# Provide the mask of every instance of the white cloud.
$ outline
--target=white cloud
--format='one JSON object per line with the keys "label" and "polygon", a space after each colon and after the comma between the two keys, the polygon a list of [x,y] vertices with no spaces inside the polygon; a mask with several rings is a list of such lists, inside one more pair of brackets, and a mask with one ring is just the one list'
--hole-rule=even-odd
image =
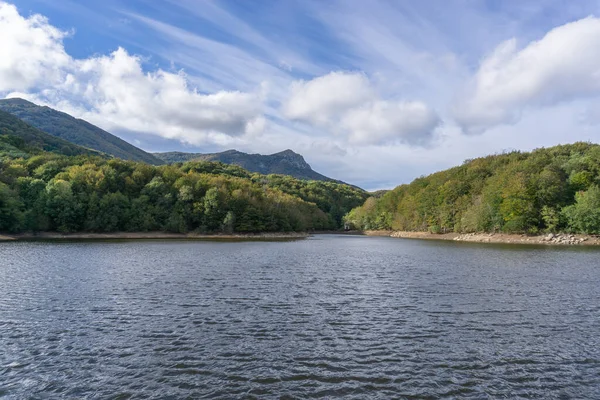
{"label": "white cloud", "polygon": [[342,119],[340,124],[350,132],[349,142],[356,144],[387,143],[396,141],[416,145],[425,145],[432,139],[435,128],[440,124],[440,120],[436,113],[423,103],[419,102],[400,102],[376,101],[365,106],[349,111]]}
{"label": "white cloud", "polygon": [[99,125],[107,129],[125,129],[136,132],[151,133],[195,144],[206,142],[227,143],[229,137],[242,135],[248,132],[254,134],[264,126],[262,114],[262,99],[260,94],[235,91],[221,91],[209,94],[203,94],[190,87],[185,73],[170,73],[159,69],[153,72],[144,72],[141,59],[120,48],[109,55],[80,59],[74,59],[65,52],[62,41],[66,35],[49,24],[48,20],[38,14],[27,18],[21,17],[14,6],[0,2],[0,35],[3,43],[0,47],[0,92],[12,97],[21,96],[40,103],[50,105]]}
{"label": "white cloud", "polygon": [[508,40],[497,47],[494,52],[483,60],[478,70],[454,111],[455,117],[466,133],[477,134],[499,124],[514,124],[520,120],[522,112],[529,107],[534,107],[554,105],[584,97],[600,95],[600,18],[589,17],[554,28],[538,41],[532,42],[521,50],[517,50],[517,43],[515,39]]}
{"label": "white cloud", "polygon": [[15,7],[6,3],[0,2],[0,90],[24,90],[41,83],[54,83],[61,79],[61,69],[69,64],[70,58],[66,53],[62,45],[62,40],[67,34],[48,24],[47,19],[40,15],[34,15],[26,19],[21,17]]}
{"label": "white cloud", "polygon": [[284,103],[283,110],[285,116],[292,119],[311,123],[317,125],[326,125],[349,109],[375,99],[376,95],[367,76],[360,73],[332,72],[328,74],[309,81],[297,81],[291,84],[291,93],[289,99]]}
{"label": "white cloud", "polygon": [[286,117],[321,127],[346,136],[349,143],[361,145],[370,144],[385,144],[393,142],[399,142],[415,145],[425,145],[432,139],[434,130],[441,121],[436,113],[424,103],[415,101],[404,101],[382,100],[374,86],[364,73],[332,72],[309,81],[297,81],[292,84],[290,96],[283,106],[283,112]]}

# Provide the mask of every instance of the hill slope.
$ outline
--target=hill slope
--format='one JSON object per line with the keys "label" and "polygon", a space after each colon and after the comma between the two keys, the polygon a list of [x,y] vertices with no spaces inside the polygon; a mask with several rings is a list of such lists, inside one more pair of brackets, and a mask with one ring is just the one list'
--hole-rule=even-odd
{"label": "hill slope", "polygon": [[290,195],[296,196],[303,200],[314,204],[329,216],[332,227],[339,228],[343,226],[343,218],[349,211],[363,203],[370,195],[361,188],[339,182],[310,180],[295,178],[289,175],[273,174],[265,175],[257,173],[252,173],[236,165],[210,161],[202,161],[194,160],[182,164],[180,168],[185,172],[192,172],[235,177],[249,179],[253,182],[262,186],[280,190]]}
{"label": "hill slope", "polygon": [[47,107],[43,107],[22,99],[15,98],[0,100],[0,110],[10,113],[38,129],[77,145],[92,149],[120,158],[127,160],[140,161],[159,166],[163,162],[150,154],[103,130],[83,120],[74,118],[68,114]]}
{"label": "hill slope", "polygon": [[333,179],[327,177],[314,171],[301,155],[296,153],[291,150],[287,150],[270,155],[250,154],[234,150],[229,150],[224,152],[207,154],[197,153],[172,152],[160,153],[154,153],[155,156],[168,163],[191,161],[191,160],[214,161],[230,164],[237,165],[249,171],[266,175],[273,174],[289,175],[299,179],[338,182]]}
{"label": "hill slope", "polygon": [[[326,230],[339,228],[346,212],[363,203],[367,196],[366,192],[349,186],[330,182],[298,180],[289,176],[251,173],[237,166],[215,162],[197,161],[174,165],[152,166],[145,163],[91,156],[70,157],[40,151],[22,155],[17,147],[6,149],[0,148],[0,232],[47,231],[76,232],[158,231],[215,233]],[[23,138],[8,133],[0,136],[0,147],[6,138],[24,142]],[[49,137],[63,145],[59,138]],[[15,117],[8,115],[21,124],[25,124]],[[37,141],[38,137],[30,136],[32,140]]]}
{"label": "hill slope", "polygon": [[35,128],[13,115],[0,110],[0,154],[8,155],[14,157],[23,157],[32,154],[42,152],[52,152],[70,156],[75,155],[101,155],[97,152],[71,143],[65,140],[52,136]]}
{"label": "hill slope", "polygon": [[468,160],[463,165],[416,179],[412,183],[400,186],[378,198],[371,197],[362,206],[351,211],[344,219],[358,229],[391,229],[400,231],[465,232],[485,232],[532,233],[566,231],[576,233],[600,234],[600,145],[588,143],[577,143],[526,152],[514,152]]}

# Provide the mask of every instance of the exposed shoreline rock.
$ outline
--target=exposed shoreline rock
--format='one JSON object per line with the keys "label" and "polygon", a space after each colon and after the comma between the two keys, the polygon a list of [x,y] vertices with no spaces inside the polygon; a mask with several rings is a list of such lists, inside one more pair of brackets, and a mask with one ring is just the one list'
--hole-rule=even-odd
{"label": "exposed shoreline rock", "polygon": [[600,245],[600,237],[591,235],[569,234],[562,233],[558,234],[551,233],[542,235],[532,236],[521,234],[483,233],[471,233],[461,234],[457,233],[435,234],[427,232],[385,231],[364,231],[363,234],[370,236],[387,236],[397,238],[424,239],[433,240],[449,240],[466,242],[487,243],[516,244],[557,245]]}

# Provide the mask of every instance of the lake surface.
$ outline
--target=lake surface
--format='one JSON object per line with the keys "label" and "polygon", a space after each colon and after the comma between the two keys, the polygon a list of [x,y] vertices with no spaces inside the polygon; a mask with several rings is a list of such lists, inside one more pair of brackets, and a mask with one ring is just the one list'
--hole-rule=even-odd
{"label": "lake surface", "polygon": [[0,243],[0,397],[17,398],[293,398],[555,398],[567,399],[600,398],[600,249],[505,246],[368,237],[318,235],[307,240],[288,242],[134,241],[126,242],[34,242]]}

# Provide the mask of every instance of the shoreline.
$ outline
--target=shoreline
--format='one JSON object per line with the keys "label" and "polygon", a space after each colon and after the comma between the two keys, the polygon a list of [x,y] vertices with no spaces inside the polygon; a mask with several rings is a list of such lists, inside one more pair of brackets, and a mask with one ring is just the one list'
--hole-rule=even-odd
{"label": "shoreline", "polygon": [[310,234],[305,232],[280,232],[217,234],[201,234],[189,233],[185,234],[177,233],[155,232],[124,232],[102,233],[67,233],[63,234],[55,232],[40,232],[36,233],[8,234],[0,234],[0,242],[43,240],[169,240],[173,239],[180,240],[295,240],[307,238]]}
{"label": "shoreline", "polygon": [[576,234],[567,234],[563,233],[555,234],[549,234],[530,236],[523,234],[483,233],[455,233],[435,234],[428,232],[386,231],[380,231],[368,230],[361,232],[367,236],[379,236],[410,239],[435,240],[458,241],[462,242],[483,243],[506,244],[542,245],[561,246],[600,246],[600,236]]}
{"label": "shoreline", "polygon": [[464,234],[456,233],[436,234],[428,232],[396,231],[386,230],[368,230],[364,231],[325,231],[303,232],[273,232],[251,233],[214,234],[151,232],[128,232],[94,233],[85,232],[73,233],[44,232],[12,234],[0,234],[0,242],[47,240],[65,241],[72,240],[108,240],[167,240],[248,241],[259,241],[298,240],[305,239],[312,235],[325,234],[357,235],[387,237],[407,239],[456,241],[474,243],[507,244],[541,245],[558,246],[600,246],[600,236],[573,234],[549,234],[530,236],[523,234],[486,233],[468,233]]}

